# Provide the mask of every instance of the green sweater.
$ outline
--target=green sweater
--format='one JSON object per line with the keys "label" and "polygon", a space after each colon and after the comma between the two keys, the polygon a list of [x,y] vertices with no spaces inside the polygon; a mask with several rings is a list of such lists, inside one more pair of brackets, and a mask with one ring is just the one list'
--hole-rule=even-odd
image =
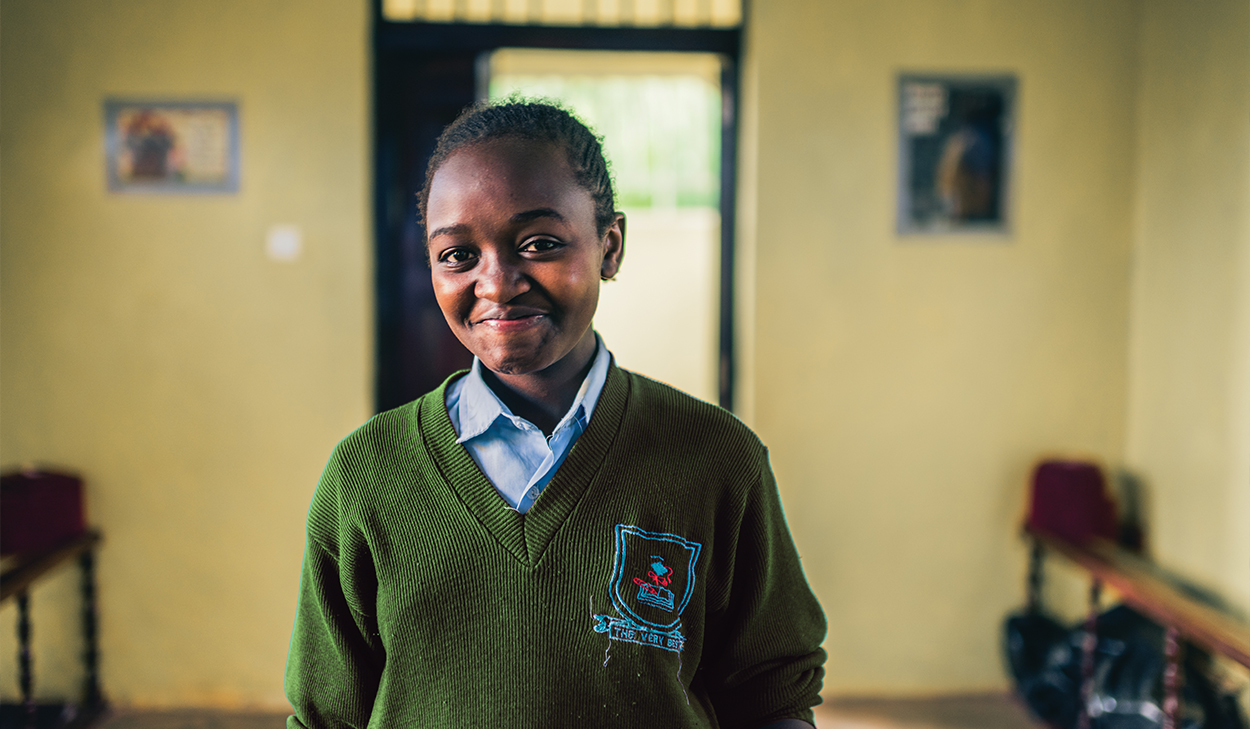
{"label": "green sweater", "polygon": [[766,450],[752,432],[726,411],[613,365],[590,424],[537,502],[525,516],[508,507],[460,444],[444,406],[445,385],[412,403],[376,416],[336,446],[312,500],[297,616],[286,672],[286,691],[295,711],[288,727],[758,727],[781,718],[811,719],[823,676],[825,618],[805,579],[781,509]]}

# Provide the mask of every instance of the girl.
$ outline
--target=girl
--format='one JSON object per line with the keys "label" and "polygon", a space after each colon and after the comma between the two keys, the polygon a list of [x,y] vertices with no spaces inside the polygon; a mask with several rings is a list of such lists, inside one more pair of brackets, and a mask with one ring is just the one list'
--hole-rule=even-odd
{"label": "girl", "polygon": [[624,254],[625,217],[615,210],[612,185],[599,141],[565,110],[547,104],[514,102],[472,107],[442,133],[419,200],[437,302],[453,332],[475,356],[472,369],[406,406],[377,415],[336,447],[312,500],[298,611],[287,669],[287,692],[295,711],[289,727],[566,727],[805,727],[811,721],[822,678],[824,617],[803,576],[780,506],[766,451],[751,431],[725,411],[617,366],[592,326],[601,281],[616,276]]}

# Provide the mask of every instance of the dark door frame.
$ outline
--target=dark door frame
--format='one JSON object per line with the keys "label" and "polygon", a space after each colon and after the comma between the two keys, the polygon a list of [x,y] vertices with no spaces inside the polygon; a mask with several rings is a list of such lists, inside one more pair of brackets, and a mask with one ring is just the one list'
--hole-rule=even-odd
{"label": "dark door frame", "polygon": [[[738,99],[742,34],[740,28],[614,27],[566,27],[405,22],[388,22],[381,14],[382,0],[372,1],[373,54],[375,281],[375,409],[382,410],[401,404],[423,392],[405,392],[395,369],[404,365],[399,346],[405,267],[413,265],[413,252],[399,253],[402,246],[412,247],[413,230],[420,237],[411,187],[415,181],[411,161],[400,158],[405,143],[394,119],[397,107],[386,96],[395,93],[392,69],[413,68],[411,59],[463,59],[503,47],[633,51],[711,52],[723,56],[720,210],[721,224],[719,294],[719,405],[732,411],[735,376],[734,306]],[[432,366],[438,371],[456,368],[443,361]]]}

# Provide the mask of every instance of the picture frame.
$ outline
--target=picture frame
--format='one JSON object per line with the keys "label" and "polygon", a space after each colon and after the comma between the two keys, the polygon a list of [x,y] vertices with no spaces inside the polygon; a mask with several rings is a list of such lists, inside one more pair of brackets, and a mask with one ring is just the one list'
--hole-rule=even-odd
{"label": "picture frame", "polygon": [[897,230],[900,235],[937,235],[967,233],[1010,234],[1010,183],[1012,175],[1017,81],[1014,75],[955,75],[900,73],[897,84],[899,164]]}
{"label": "picture frame", "polygon": [[237,193],[240,179],[238,107],[234,101],[206,100],[107,99],[104,104],[107,182],[109,191],[116,193],[198,194]]}

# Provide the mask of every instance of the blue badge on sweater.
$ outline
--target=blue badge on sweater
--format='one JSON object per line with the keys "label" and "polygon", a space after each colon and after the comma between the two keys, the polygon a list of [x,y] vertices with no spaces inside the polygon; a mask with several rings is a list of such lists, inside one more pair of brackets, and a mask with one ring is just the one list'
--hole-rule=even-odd
{"label": "blue badge on sweater", "polygon": [[680,652],[686,640],[680,631],[681,616],[693,593],[696,564],[702,545],[674,534],[648,532],[631,525],[616,525],[615,530],[615,561],[609,591],[612,603],[620,615],[593,615],[595,632],[607,633],[611,639]]}

